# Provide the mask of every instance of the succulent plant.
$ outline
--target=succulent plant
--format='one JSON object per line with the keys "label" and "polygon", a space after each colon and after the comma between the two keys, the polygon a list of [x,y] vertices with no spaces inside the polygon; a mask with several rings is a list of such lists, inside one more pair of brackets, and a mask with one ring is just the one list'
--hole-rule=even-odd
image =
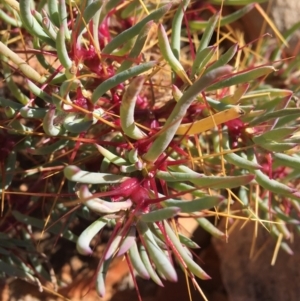
{"label": "succulent plant", "polygon": [[[1,226],[1,241],[9,239],[10,224],[17,222],[44,230],[52,220],[55,225],[48,230],[57,236],[65,224],[62,236],[77,243],[77,252],[90,256],[93,252],[90,243],[107,224],[114,228],[97,270],[96,286],[100,296],[105,295],[105,276],[111,261],[118,256],[125,256],[132,272],[163,286],[162,280],[177,281],[175,265],[179,265],[197,286],[196,277],[205,280],[210,278],[194,259],[190,249],[197,248],[197,244],[183,234],[178,221],[178,217],[192,217],[213,236],[226,240],[228,234],[220,231],[207,217],[215,215],[234,216],[230,208],[232,202],[241,203],[241,215],[259,222],[280,240],[281,247],[292,254],[287,242],[290,236],[290,224],[299,230],[300,194],[297,188],[300,165],[298,132],[300,111],[292,101],[293,91],[274,87],[265,80],[269,74],[277,72],[273,64],[253,55],[240,39],[223,52],[219,42],[212,43],[213,34],[253,9],[254,4],[250,4],[225,17],[216,12],[209,20],[199,21],[189,1],[161,1],[158,7],[150,1],[141,6],[140,1],[124,2],[120,0],[96,1],[20,1],[6,0],[2,2],[1,17],[11,29],[0,43],[0,52],[4,79],[14,99],[1,97],[0,102],[5,118],[1,131],[2,147],[6,154],[1,160],[3,169],[2,190],[3,196],[10,196],[4,206],[8,222]],[[93,222],[77,238],[67,227],[78,217],[86,217]],[[23,197],[22,206],[12,201],[19,182],[25,183],[30,199]],[[48,218],[43,221],[32,215],[45,198],[54,198],[51,205],[45,205]],[[16,258],[5,257],[0,264],[10,266],[3,272],[10,275],[21,265]],[[25,78],[28,94],[19,88],[12,78],[15,73]],[[13,43],[20,35],[25,44],[23,55]],[[29,227],[11,235],[28,240]],[[36,263],[26,270],[29,277],[38,276]],[[39,62],[38,70],[31,66],[30,56]],[[29,161],[16,168],[16,159]],[[5,244],[1,253],[6,256],[10,245]],[[194,16],[189,20],[183,17],[188,14]],[[196,32],[200,30],[202,34],[200,40]],[[184,34],[189,38],[181,41]]]}

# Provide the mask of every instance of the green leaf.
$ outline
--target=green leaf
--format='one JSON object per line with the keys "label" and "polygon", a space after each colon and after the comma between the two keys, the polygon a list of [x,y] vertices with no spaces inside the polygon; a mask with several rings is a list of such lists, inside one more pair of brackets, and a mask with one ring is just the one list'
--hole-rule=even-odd
{"label": "green leaf", "polygon": [[101,83],[94,91],[91,98],[91,101],[95,104],[99,99],[101,97],[111,89],[124,82],[132,77],[139,75],[149,70],[155,66],[157,62],[153,61],[152,61],[145,63],[135,66],[116,74],[110,78]]}
{"label": "green leaf", "polygon": [[228,76],[227,75],[225,79],[220,79],[214,84],[207,88],[207,91],[211,91],[216,90],[235,85],[246,83],[248,82],[256,79],[263,76],[267,76],[270,73],[276,71],[274,67],[270,66],[259,66],[261,67],[256,67],[251,69],[232,74]]}
{"label": "green leaf", "polygon": [[[241,0],[240,2],[247,2],[243,4],[248,4],[250,5],[245,6],[238,10],[233,13],[221,18],[220,25],[221,26],[223,26],[231,23],[236,21],[242,17],[254,8],[254,5],[248,3],[256,2],[260,2],[258,1]],[[190,21],[189,23],[191,30],[196,30],[198,31],[202,29],[206,29],[208,25],[209,21]],[[221,0],[217,1],[220,2],[217,4],[221,4]],[[225,5],[227,3],[226,0],[224,2]],[[232,0],[233,2],[236,0]],[[262,1],[266,1],[268,0],[264,0]]]}
{"label": "green leaf", "polygon": [[207,176],[200,174],[194,173],[196,174],[189,174],[182,172],[169,172],[159,171],[155,174],[157,178],[164,180],[168,182],[185,181],[189,181],[201,187],[210,188],[220,188],[218,189],[225,188],[231,188],[238,187],[242,185],[246,185],[254,179],[254,176],[250,174],[246,175],[236,176]]}
{"label": "green leaf", "polygon": [[264,114],[254,119],[253,121],[249,122],[249,127],[252,127],[271,120],[277,118],[285,117],[289,116],[291,121],[295,120],[296,118],[300,117],[300,109],[298,108],[287,108],[285,109],[279,110],[277,111]]}
{"label": "green leaf", "polygon": [[171,218],[178,214],[181,210],[179,207],[169,206],[171,207],[155,210],[148,213],[143,214],[140,216],[140,220],[144,222],[149,223],[166,220]]}
{"label": "green leaf", "polygon": [[223,199],[223,197],[219,196],[207,196],[202,198],[190,201],[176,200],[171,199],[163,202],[162,201],[161,205],[167,207],[171,207],[175,206],[181,209],[181,212],[188,213],[190,213],[207,209],[213,208],[213,207],[218,205]]}
{"label": "green leaf", "polygon": [[[26,215],[14,210],[12,213],[16,220],[20,222],[37,228],[41,230],[45,230],[45,222],[42,220]],[[61,223],[57,223],[52,226],[50,225],[49,229],[47,231],[51,233],[56,235],[61,236],[73,242],[77,242],[77,236],[73,234],[70,230],[64,229]]]}

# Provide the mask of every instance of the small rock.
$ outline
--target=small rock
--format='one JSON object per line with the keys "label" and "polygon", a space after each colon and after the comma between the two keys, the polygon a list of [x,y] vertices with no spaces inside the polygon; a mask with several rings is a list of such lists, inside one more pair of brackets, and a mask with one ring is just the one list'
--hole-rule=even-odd
{"label": "small rock", "polygon": [[[260,4],[272,21],[273,21],[280,33],[283,33],[289,29],[295,24],[299,21],[300,1],[296,0],[272,0],[265,3]],[[257,39],[260,35],[264,20],[259,12],[254,8],[251,12],[244,16],[241,22],[243,23],[243,27],[249,40],[253,40]],[[288,43],[289,44],[288,53],[292,53],[296,48],[299,43],[300,37],[300,30],[297,30],[291,39]],[[273,32],[268,25],[266,29],[262,34],[268,32],[275,36]]]}
{"label": "small rock", "polygon": [[[290,245],[295,253],[293,256],[287,254],[281,249],[280,249],[274,266],[270,266],[276,244],[276,240],[263,228],[259,226],[258,236],[255,243],[255,250],[251,260],[249,258],[254,229],[254,223],[249,222],[244,228],[240,230],[238,225],[229,236],[229,242],[226,243],[220,240],[213,239],[213,243],[220,259],[220,267],[224,285],[227,291],[230,301],[299,301],[300,291],[300,271],[299,267],[300,257],[300,237],[296,235],[294,243]],[[219,227],[224,228],[224,223]]]}

